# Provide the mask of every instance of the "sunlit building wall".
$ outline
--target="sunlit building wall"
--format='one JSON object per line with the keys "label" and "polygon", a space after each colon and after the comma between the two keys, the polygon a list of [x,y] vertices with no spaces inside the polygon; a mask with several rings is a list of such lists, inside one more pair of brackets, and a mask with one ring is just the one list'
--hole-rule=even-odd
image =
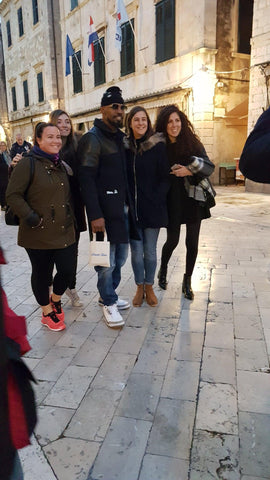
{"label": "sunlit building wall", "polygon": [[43,121],[51,110],[62,103],[63,93],[63,76],[62,59],[61,34],[59,19],[59,6],[58,1],[52,0],[41,1],[23,0],[3,0],[0,6],[6,81],[6,89],[8,109],[8,117],[11,135],[13,142],[17,132],[21,131],[25,139],[32,140],[34,127],[37,122]]}

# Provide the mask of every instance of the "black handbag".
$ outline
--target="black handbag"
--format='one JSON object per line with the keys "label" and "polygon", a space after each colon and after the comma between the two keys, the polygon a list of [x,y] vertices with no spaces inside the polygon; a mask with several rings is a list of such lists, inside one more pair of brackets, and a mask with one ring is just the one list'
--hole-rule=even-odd
{"label": "black handbag", "polygon": [[[10,206],[7,205],[5,213],[5,221],[6,225],[13,226],[18,226],[20,223],[19,217],[14,213]],[[30,160],[30,176],[29,183],[26,190],[24,195],[25,197],[32,182],[34,174],[34,159],[31,155]]]}
{"label": "black handbag", "polygon": [[216,205],[215,198],[208,190],[203,190],[206,202],[206,206],[207,205],[209,209],[215,206]]}
{"label": "black handbag", "polygon": [[205,199],[205,202],[206,204],[209,209],[214,207],[216,204],[215,200],[216,192],[211,183],[208,177],[204,179],[198,184],[202,187],[202,188]]}

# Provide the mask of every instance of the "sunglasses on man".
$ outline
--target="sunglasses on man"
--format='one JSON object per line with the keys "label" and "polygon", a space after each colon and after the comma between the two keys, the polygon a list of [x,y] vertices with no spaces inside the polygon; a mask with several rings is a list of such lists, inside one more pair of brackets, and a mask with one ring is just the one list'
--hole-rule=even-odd
{"label": "sunglasses on man", "polygon": [[115,104],[110,105],[109,107],[114,110],[118,110],[119,108],[123,111],[125,111],[127,109],[126,105],[114,103]]}

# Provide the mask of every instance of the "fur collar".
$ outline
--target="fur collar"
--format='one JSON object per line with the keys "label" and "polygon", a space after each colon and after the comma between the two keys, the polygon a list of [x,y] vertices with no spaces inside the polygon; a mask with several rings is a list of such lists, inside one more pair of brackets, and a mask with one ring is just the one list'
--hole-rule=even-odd
{"label": "fur collar", "polygon": [[125,149],[129,149],[135,153],[141,154],[151,149],[157,145],[159,143],[166,143],[166,139],[163,133],[156,132],[158,133],[155,133],[146,140],[140,143],[138,148],[137,150],[136,144],[132,141],[130,137],[125,137],[123,140],[124,145]]}

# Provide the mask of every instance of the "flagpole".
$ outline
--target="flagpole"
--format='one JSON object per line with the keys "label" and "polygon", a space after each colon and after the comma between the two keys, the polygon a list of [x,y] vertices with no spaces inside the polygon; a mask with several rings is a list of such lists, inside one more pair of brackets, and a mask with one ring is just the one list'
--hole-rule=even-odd
{"label": "flagpole", "polygon": [[139,46],[138,40],[136,35],[135,32],[134,28],[130,19],[128,19],[129,23],[133,33],[138,49],[138,50],[142,57],[144,64],[144,68],[146,68],[147,67],[143,53],[140,49]]}
{"label": "flagpole", "polygon": [[77,53],[75,52],[74,51],[74,55],[76,59],[77,63],[82,74],[83,74],[82,69],[77,57]]}
{"label": "flagpole", "polygon": [[102,52],[105,60],[106,65],[108,63],[107,60],[107,58],[106,58],[104,50],[100,39],[98,35],[98,41]]}

